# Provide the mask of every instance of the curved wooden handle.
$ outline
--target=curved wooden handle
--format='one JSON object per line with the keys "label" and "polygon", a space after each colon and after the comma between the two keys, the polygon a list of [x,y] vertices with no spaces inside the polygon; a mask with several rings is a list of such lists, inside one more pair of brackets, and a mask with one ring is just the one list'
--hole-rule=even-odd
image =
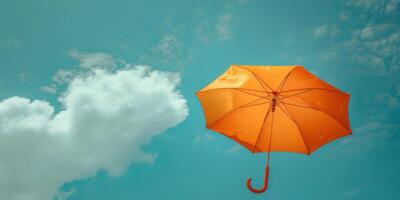
{"label": "curved wooden handle", "polygon": [[249,190],[254,193],[262,193],[266,191],[268,187],[268,182],[269,170],[269,166],[267,165],[266,167],[264,183],[263,187],[260,189],[256,189],[251,186],[251,183],[252,179],[250,178],[249,177],[246,184]]}

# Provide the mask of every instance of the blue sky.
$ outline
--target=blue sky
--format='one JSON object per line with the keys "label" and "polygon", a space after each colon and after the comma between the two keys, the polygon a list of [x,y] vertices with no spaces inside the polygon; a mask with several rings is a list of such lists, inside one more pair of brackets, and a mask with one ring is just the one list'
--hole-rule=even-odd
{"label": "blue sky", "polygon": [[[102,80],[111,80],[124,84],[122,70],[128,66],[146,65],[148,71],[162,71],[154,76],[153,84],[146,85],[143,77],[137,76],[150,92],[166,94],[139,101],[153,110],[155,105],[165,106],[167,116],[140,112],[141,119],[152,118],[142,124],[148,126],[132,125],[123,128],[145,135],[143,141],[131,144],[139,149],[123,150],[108,157],[107,151],[121,144],[117,142],[84,143],[80,147],[87,157],[77,154],[77,159],[68,156],[54,144],[39,140],[43,146],[31,146],[39,138],[13,126],[1,129],[2,147],[0,170],[0,177],[10,182],[0,181],[1,187],[10,189],[0,191],[0,197],[16,199],[41,196],[27,190],[45,191],[56,194],[58,199],[80,200],[171,199],[276,199],[393,199],[399,195],[400,175],[400,139],[399,134],[400,82],[400,0],[288,1],[235,0],[229,1],[131,1],[127,0],[105,1],[52,1],[48,0],[22,1],[0,0],[0,110],[10,105],[26,105],[17,111],[19,117],[42,115],[43,108],[56,111],[43,114],[47,120],[61,111],[76,108],[79,113],[85,107],[74,107],[74,92],[98,83],[105,84]],[[255,183],[261,184],[265,162],[265,154],[254,155],[223,136],[205,129],[203,113],[194,93],[225,71],[230,64],[267,65],[303,65],[310,71],[335,86],[352,94],[349,112],[353,135],[328,144],[310,156],[286,153],[273,153],[271,158],[270,187],[264,195],[251,194],[245,186],[246,177],[253,177]],[[131,93],[110,93],[115,99],[136,98],[135,94],[148,94],[142,90],[126,90]],[[79,166],[85,165],[86,158],[96,158],[98,163],[87,171]],[[56,177],[65,170],[73,174],[50,184],[50,177]],[[54,152],[48,160],[45,154],[25,154],[20,152],[38,152],[43,148]],[[58,167],[54,174],[45,173],[45,166]],[[91,74],[91,67],[104,71],[104,76]],[[19,119],[0,111],[0,119]],[[12,127],[22,136],[13,138]],[[140,70],[132,69],[126,73],[138,74]],[[109,137],[117,133],[106,131],[104,136]],[[38,104],[21,99],[41,100]],[[79,123],[79,114],[70,121]],[[75,162],[73,171],[65,167]],[[85,141],[85,137],[79,135],[77,141]],[[126,157],[130,164],[117,159]],[[115,102],[99,101],[111,106]],[[89,99],[96,100],[96,92]],[[121,121],[128,115],[120,115]],[[20,99],[9,99],[17,95]],[[87,127],[83,124],[78,131]],[[129,157],[128,153],[139,157]]]}

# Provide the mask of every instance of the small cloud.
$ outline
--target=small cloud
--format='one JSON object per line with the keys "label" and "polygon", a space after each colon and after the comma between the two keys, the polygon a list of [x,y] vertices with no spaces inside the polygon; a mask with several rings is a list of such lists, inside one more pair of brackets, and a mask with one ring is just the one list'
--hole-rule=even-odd
{"label": "small cloud", "polygon": [[386,23],[382,24],[370,24],[363,28],[355,31],[354,32],[351,39],[344,43],[347,50],[352,53],[351,59],[366,66],[365,71],[380,75],[387,76],[391,80],[395,82],[400,72],[399,63],[400,57],[398,53],[400,50],[399,46],[400,42],[400,26],[396,24],[389,24]]}
{"label": "small cloud", "polygon": [[378,2],[381,0],[346,0],[346,2],[348,5],[352,5],[356,7],[367,8],[367,9],[371,8],[375,6],[380,3]]}
{"label": "small cloud", "polygon": [[[190,58],[184,43],[178,36],[179,31],[173,32],[163,34],[160,38],[161,39],[145,53],[138,56],[140,63],[149,63],[158,67],[162,66],[169,69],[179,69],[184,67],[187,62]],[[168,22],[171,23],[173,22]]]}
{"label": "small cloud", "polygon": [[356,32],[356,34],[360,34],[360,38],[363,39],[370,39],[379,34],[386,31],[391,28],[391,25],[389,24],[379,24],[375,25],[369,25],[366,27],[362,29],[358,32]]}
{"label": "small cloud", "polygon": [[195,11],[195,16],[201,18],[197,24],[194,28],[195,33],[197,34],[197,38],[203,42],[208,42],[211,40],[215,39],[219,41],[226,41],[230,40],[234,38],[234,28],[236,24],[240,21],[240,10],[249,3],[247,0],[240,0],[236,1],[227,1],[222,12],[214,16],[210,16],[208,11],[198,7]]}
{"label": "small cloud", "polygon": [[335,50],[329,50],[325,52],[319,54],[319,57],[322,63],[324,63],[334,60],[339,57],[339,55],[337,51]]}
{"label": "small cloud", "polygon": [[232,14],[227,12],[219,16],[218,17],[217,22],[215,26],[215,28],[217,35],[218,39],[222,41],[231,39],[233,37],[232,28],[233,24],[234,26],[234,21],[233,16]]}
{"label": "small cloud", "polygon": [[61,69],[57,71],[55,75],[53,75],[52,80],[58,84],[64,84],[69,82],[74,78],[75,74],[74,72],[70,70]]}
{"label": "small cloud", "polygon": [[344,196],[346,198],[353,199],[358,196],[361,194],[359,193],[366,193],[364,192],[371,193],[375,193],[373,194],[385,192],[381,189],[383,188],[378,187],[378,185],[374,184],[366,183],[368,184],[365,184],[352,188],[345,193]]}
{"label": "small cloud", "polygon": [[399,98],[400,96],[395,94],[394,95],[387,93],[383,93],[375,96],[375,100],[380,104],[382,104],[386,106],[391,109],[395,109],[400,107],[400,102]]}
{"label": "small cloud", "polygon": [[396,124],[387,123],[379,122],[380,121],[375,119],[372,121],[364,124],[355,128],[352,135],[347,137],[343,138],[337,147],[342,153],[349,154],[362,151],[371,151],[375,147],[381,145],[385,145],[386,141],[393,137],[393,133],[399,130],[400,126]]}
{"label": "small cloud", "polygon": [[68,200],[76,191],[76,189],[72,189],[68,191],[66,191],[58,192],[55,199],[58,200]]}
{"label": "small cloud", "polygon": [[88,69],[89,68],[112,68],[116,67],[116,62],[114,58],[111,55],[99,52],[91,53],[80,52],[80,51],[74,49],[69,52],[70,56],[80,62],[80,67]]}
{"label": "small cloud", "polygon": [[321,25],[321,26],[314,28],[313,33],[314,36],[319,37],[335,37],[341,33],[341,31],[334,25]]}
{"label": "small cloud", "polygon": [[22,83],[30,85],[32,84],[33,80],[32,76],[26,73],[20,73],[18,76],[19,81]]}
{"label": "small cloud", "polygon": [[201,135],[196,136],[194,140],[196,144],[197,143],[200,143],[204,141],[212,139],[214,137],[208,132],[205,133]]}
{"label": "small cloud", "polygon": [[166,62],[169,61],[176,61],[180,59],[183,54],[184,48],[184,46],[182,42],[173,34],[165,34],[161,39],[159,43],[156,48],[158,52],[160,52],[162,57]]}
{"label": "small cloud", "polygon": [[400,4],[400,0],[345,0],[347,6],[348,6],[361,9],[365,11],[368,11],[375,14],[376,13],[385,15],[389,16],[395,14],[398,10]]}
{"label": "small cloud", "polygon": [[388,13],[393,13],[397,10],[398,10],[400,4],[400,0],[391,0],[386,4],[385,8],[385,12]]}
{"label": "small cloud", "polygon": [[57,90],[56,85],[53,84],[49,86],[43,86],[39,88],[42,92],[43,92],[51,94],[56,94],[57,92]]}
{"label": "small cloud", "polygon": [[210,34],[208,30],[211,25],[212,24],[208,21],[203,21],[196,25],[195,30],[196,35],[197,33],[197,39],[205,43],[209,42],[210,38],[211,38]]}
{"label": "small cloud", "polygon": [[231,148],[230,148],[224,151],[223,150],[223,154],[229,154],[237,152],[241,150],[243,148],[238,144],[233,145]]}

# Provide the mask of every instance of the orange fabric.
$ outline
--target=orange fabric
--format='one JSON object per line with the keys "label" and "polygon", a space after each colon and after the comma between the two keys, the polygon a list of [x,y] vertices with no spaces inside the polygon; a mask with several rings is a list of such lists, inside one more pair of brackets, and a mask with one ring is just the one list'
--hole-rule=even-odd
{"label": "orange fabric", "polygon": [[228,70],[207,86],[196,93],[204,110],[207,128],[219,132],[236,141],[252,152],[292,152],[306,154],[310,154],[323,145],[340,137],[351,134],[348,116],[348,106],[350,95],[335,88],[307,71],[301,66],[247,66],[231,65]]}

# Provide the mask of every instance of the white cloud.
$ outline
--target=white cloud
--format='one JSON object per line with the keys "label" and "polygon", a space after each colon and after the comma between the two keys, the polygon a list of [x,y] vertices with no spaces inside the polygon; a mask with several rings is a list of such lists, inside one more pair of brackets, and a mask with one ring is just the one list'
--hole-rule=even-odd
{"label": "white cloud", "polygon": [[234,23],[233,16],[231,13],[228,12],[218,16],[216,26],[215,24],[215,28],[217,35],[218,39],[223,41],[231,39],[233,34],[232,31],[232,27]]}
{"label": "white cloud", "polygon": [[73,71],[69,70],[61,69],[57,71],[55,75],[53,75],[52,79],[55,83],[59,84],[63,84],[67,83],[73,79],[75,75]]}
{"label": "white cloud", "polygon": [[[168,28],[171,32],[163,34],[160,38],[158,42],[156,43],[144,53],[138,56],[138,63],[150,63],[151,65],[162,66],[171,70],[178,70],[184,67],[187,63],[190,58],[190,56],[184,43],[179,37],[180,33],[179,28],[170,28],[175,26],[171,18],[166,18],[168,24],[169,24]],[[123,62],[117,62],[117,65],[123,65]]]}
{"label": "white cloud", "polygon": [[395,14],[397,9],[398,9],[400,4],[400,0],[345,0],[346,4],[351,7],[360,8],[364,10],[371,11],[375,14],[376,13],[380,14],[389,15]]}
{"label": "white cloud", "polygon": [[55,94],[57,93],[57,89],[55,85],[53,84],[49,86],[43,86],[39,88],[42,92],[48,93],[51,94]]}
{"label": "white cloud", "polygon": [[243,147],[241,145],[237,144],[234,145],[226,150],[222,152],[224,153],[222,154],[231,154],[239,151],[243,149]]}
{"label": "white cloud", "polygon": [[33,79],[32,76],[26,73],[20,73],[18,77],[20,82],[26,84],[31,85],[33,83]]}
{"label": "white cloud", "polygon": [[383,93],[375,96],[375,101],[379,103],[389,107],[391,109],[395,109],[400,107],[400,102],[398,96],[398,94],[392,94],[394,95],[387,93]]}
{"label": "white cloud", "polygon": [[195,137],[195,143],[200,143],[204,141],[212,139],[214,137],[208,132],[205,133],[200,135],[199,135]]}
{"label": "white cloud", "polygon": [[[362,193],[364,194],[366,193],[370,193],[373,195],[379,196],[381,197],[385,193],[384,189],[379,186],[378,184],[372,183],[367,183],[351,188],[349,188],[349,190],[345,192],[344,197],[347,199],[353,199],[359,196],[361,192]],[[377,195],[378,194],[380,195]]]}
{"label": "white cloud", "polygon": [[235,26],[238,24],[241,18],[241,11],[249,2],[246,0],[239,0],[235,1],[226,1],[223,10],[215,16],[211,16],[209,11],[199,6],[195,11],[195,16],[199,19],[194,28],[197,38],[198,39],[203,42],[209,42],[210,40],[227,41],[233,39],[235,34],[234,31]]}
{"label": "white cloud", "polygon": [[382,0],[347,0],[347,4],[358,7],[366,8],[370,8],[374,6],[378,6],[376,5]]}
{"label": "white cloud", "polygon": [[400,0],[346,0],[347,9],[341,12],[354,13],[358,13],[357,16],[354,16],[351,24],[352,28],[350,38],[339,45],[349,56],[349,58],[359,65],[358,71],[369,76],[375,76],[385,80],[379,85],[376,86],[381,88],[376,93],[372,90],[363,97],[365,99],[372,99],[373,106],[380,104],[383,111],[388,111],[400,108],[400,31],[399,16]]}
{"label": "white cloud", "polygon": [[174,62],[178,61],[182,57],[184,49],[184,45],[183,44],[178,38],[175,34],[164,34],[156,48],[159,53],[160,51],[163,60],[166,62],[174,61]]}
{"label": "white cloud", "polygon": [[393,26],[389,24],[381,24],[371,25],[372,24],[368,25],[364,28],[360,30],[355,32],[355,34],[359,34],[361,39],[371,39],[384,32],[388,30]]}
{"label": "white cloud", "polygon": [[386,4],[385,8],[385,12],[388,13],[393,13],[398,9],[400,4],[400,0],[391,0]]}
{"label": "white cloud", "polygon": [[77,50],[73,49],[69,53],[70,56],[75,59],[80,61],[80,67],[85,68],[94,68],[92,67],[101,68],[112,68],[116,67],[116,62],[114,58],[110,55],[101,52],[91,53],[81,52]]}
{"label": "white cloud", "polygon": [[369,70],[376,73],[380,75],[384,75],[394,77],[393,75],[400,73],[400,69],[398,66],[400,62],[399,54],[400,50],[399,43],[400,45],[400,32],[399,34],[400,27],[396,24],[370,24],[363,28],[358,30],[354,31],[352,38],[346,44],[346,48],[352,52],[352,58],[356,61],[367,66]]}
{"label": "white cloud", "polygon": [[357,127],[353,130],[353,134],[351,136],[345,137],[337,147],[341,152],[345,154],[361,152],[366,151],[372,151],[374,147],[385,145],[394,136],[393,133],[398,131],[400,127],[396,124],[386,123],[381,122],[383,119],[375,119],[377,120],[372,120]]}
{"label": "white cloud", "polygon": [[95,175],[98,170],[106,170],[111,176],[120,176],[131,163],[140,162],[152,162],[157,154],[144,151],[141,147],[149,143],[154,136],[164,132],[167,128],[175,126],[184,120],[188,114],[188,109],[185,100],[176,88],[180,81],[179,74],[153,70],[142,66],[127,66],[121,69],[112,70],[103,68],[104,63],[88,62],[89,57],[81,58],[81,66],[97,66],[86,73],[77,73],[67,84],[67,89],[59,98],[62,108],[61,112],[55,113],[54,108],[47,101],[39,100],[32,100],[22,97],[11,97],[0,102],[0,199],[15,200],[50,200],[57,196],[61,200],[72,194],[68,192],[58,193],[59,188],[65,183]]}
{"label": "white cloud", "polygon": [[339,33],[340,35],[340,31],[336,26],[332,25],[323,25],[316,27],[313,31],[313,35],[317,37],[326,37],[324,36],[331,37],[336,37]]}

